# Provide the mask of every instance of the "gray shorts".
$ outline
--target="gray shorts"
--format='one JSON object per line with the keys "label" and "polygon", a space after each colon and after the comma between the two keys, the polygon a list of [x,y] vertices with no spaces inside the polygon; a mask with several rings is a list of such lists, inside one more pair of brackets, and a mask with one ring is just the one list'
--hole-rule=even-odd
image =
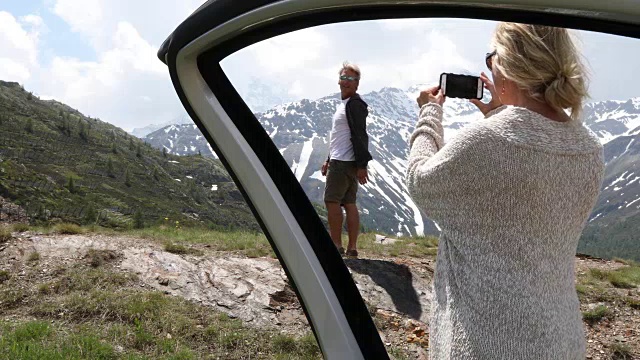
{"label": "gray shorts", "polygon": [[324,197],[324,202],[331,202],[343,204],[356,204],[356,196],[358,188],[357,169],[355,161],[350,161],[330,160],[326,181]]}

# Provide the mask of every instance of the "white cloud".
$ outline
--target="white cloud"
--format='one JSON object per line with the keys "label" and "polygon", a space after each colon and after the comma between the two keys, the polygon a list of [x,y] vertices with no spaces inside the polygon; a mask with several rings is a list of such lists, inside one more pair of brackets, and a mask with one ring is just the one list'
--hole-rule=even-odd
{"label": "white cloud", "polygon": [[80,33],[88,39],[96,50],[101,51],[109,47],[111,36],[116,30],[120,22],[128,22],[136,28],[143,38],[151,43],[159,45],[177,26],[205,0],[164,0],[160,2],[153,0],[55,0],[52,11],[68,23],[73,31]]}
{"label": "white cloud", "polygon": [[131,2],[124,0],[53,0],[51,4],[51,11],[65,21],[71,29],[83,38],[95,55],[95,59],[85,60],[55,54],[37,82],[33,84],[41,97],[57,99],[91,116],[98,117],[125,129],[145,126],[151,123],[163,123],[179,117],[185,113],[175,93],[166,66],[155,56],[161,43],[179,23],[201,4],[201,0],[182,1],[178,0],[164,1],[160,7],[156,1],[142,0]]}
{"label": "white cloud", "polygon": [[318,60],[322,60],[320,55],[327,52],[330,44],[329,39],[318,29],[310,28],[281,35],[267,40],[254,45],[250,48],[261,70],[270,75],[275,73],[279,74],[287,72],[296,72],[313,66]]}
{"label": "white cloud", "polygon": [[100,28],[99,24],[102,23],[104,11],[102,7],[103,1],[99,0],[57,0],[53,7],[53,12],[67,22],[71,26],[72,30],[81,32],[90,33],[98,31]]}
{"label": "white cloud", "polygon": [[431,30],[425,37],[424,41],[420,44],[409,46],[405,57],[391,56],[387,58],[370,58],[360,64],[363,74],[360,86],[361,93],[376,90],[385,87],[394,87],[406,89],[417,84],[432,84],[437,82],[442,72],[466,73],[480,73],[479,64],[473,63],[465,59],[460,53],[457,45],[450,39],[437,30]]}
{"label": "white cloud", "polygon": [[10,81],[14,81],[22,83],[31,76],[30,69],[21,63],[12,59],[0,57],[0,79]]}
{"label": "white cloud", "polygon": [[[170,120],[182,111],[181,106],[176,100],[166,67],[155,56],[155,48],[142,39],[132,24],[121,22],[111,40],[110,49],[98,55],[97,61],[81,61],[75,58],[55,57],[47,74],[43,74],[42,91],[48,97],[53,97],[93,116],[99,117],[125,129],[142,126],[155,122]],[[151,102],[152,97],[157,102]]]}
{"label": "white cloud", "polygon": [[37,67],[38,55],[38,46],[40,31],[44,28],[44,24],[41,18],[35,15],[30,15],[17,19],[11,14],[4,11],[0,11],[0,52],[0,79],[23,82],[30,78],[32,73],[33,69]]}
{"label": "white cloud", "polygon": [[[405,89],[420,83],[437,83],[441,72],[479,73],[484,63],[483,45],[477,46],[479,50],[469,48],[469,39],[460,40],[458,32],[448,29],[468,26],[466,22],[416,19],[403,19],[326,25],[289,33],[255,44],[232,55],[223,61],[223,69],[228,73],[231,80],[241,93],[251,77],[256,77],[267,83],[278,83],[287,87],[289,95],[299,98],[316,98],[339,92],[337,72],[342,62],[347,59],[358,64],[363,72],[359,92],[364,93],[391,86]],[[476,62],[465,60],[468,56],[464,51],[481,54]],[[489,35],[487,31],[481,38],[488,43]]]}
{"label": "white cloud", "polygon": [[418,32],[423,31],[432,27],[434,22],[429,19],[410,18],[406,19],[389,19],[381,20],[378,22],[383,29],[391,31],[414,31]]}

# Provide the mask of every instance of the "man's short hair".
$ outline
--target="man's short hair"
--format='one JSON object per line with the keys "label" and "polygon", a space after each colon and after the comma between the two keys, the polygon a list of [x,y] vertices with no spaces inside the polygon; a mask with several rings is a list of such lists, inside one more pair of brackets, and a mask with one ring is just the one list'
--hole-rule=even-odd
{"label": "man's short hair", "polygon": [[351,63],[347,61],[344,61],[339,71],[339,75],[341,75],[344,70],[351,70],[356,73],[356,74],[359,80],[361,76],[361,72],[359,67],[358,66],[358,65]]}

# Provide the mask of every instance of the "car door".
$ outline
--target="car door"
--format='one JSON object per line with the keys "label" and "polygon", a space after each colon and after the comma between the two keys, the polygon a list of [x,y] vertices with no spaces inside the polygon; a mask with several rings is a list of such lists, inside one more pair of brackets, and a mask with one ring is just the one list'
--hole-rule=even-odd
{"label": "car door", "polygon": [[388,357],[375,325],[356,286],[316,212],[296,178],[269,136],[229,81],[220,64],[225,57],[256,42],[291,31],[327,23],[373,19],[408,17],[459,17],[539,23],[639,37],[640,6],[630,1],[611,2],[562,0],[440,1],[300,0],[275,1],[271,0],[211,0],[204,4],[178,27],[165,41],[157,55],[167,65],[177,94],[188,113],[218,155],[244,197],[272,246],[300,301],[325,358],[332,359],[384,359]]}

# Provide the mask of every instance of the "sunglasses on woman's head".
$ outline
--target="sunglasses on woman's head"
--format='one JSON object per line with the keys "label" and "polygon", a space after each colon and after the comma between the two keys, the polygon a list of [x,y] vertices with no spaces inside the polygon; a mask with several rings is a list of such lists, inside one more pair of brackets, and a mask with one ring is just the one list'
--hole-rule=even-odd
{"label": "sunglasses on woman's head", "polygon": [[341,75],[340,78],[340,80],[345,80],[352,81],[359,80],[359,77],[357,77]]}
{"label": "sunglasses on woman's head", "polygon": [[497,54],[497,50],[495,50],[491,52],[486,54],[485,61],[486,65],[490,71],[491,69],[492,71],[492,58]]}

